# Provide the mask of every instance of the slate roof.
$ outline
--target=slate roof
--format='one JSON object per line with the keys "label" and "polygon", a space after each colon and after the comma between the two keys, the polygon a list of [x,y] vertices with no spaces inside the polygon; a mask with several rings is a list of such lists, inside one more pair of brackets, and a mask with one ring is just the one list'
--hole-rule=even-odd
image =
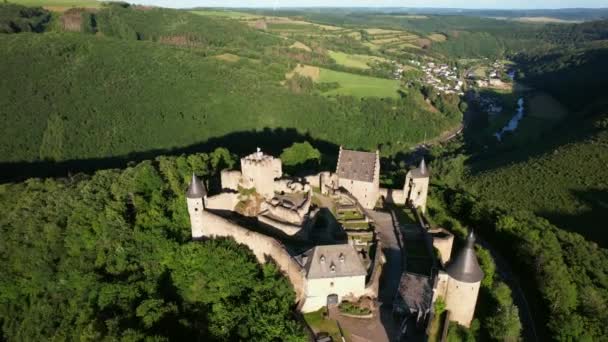
{"label": "slate roof", "polygon": [[430,304],[432,300],[433,291],[430,278],[426,276],[412,273],[404,273],[401,277],[398,291],[400,296],[411,311],[420,311],[425,312],[430,309]]}
{"label": "slate roof", "polygon": [[204,186],[197,177],[193,172],[191,180],[186,193],[186,197],[189,198],[201,198],[207,195],[207,194],[206,190]]}
{"label": "slate roof", "polygon": [[410,171],[410,174],[412,178],[426,178],[430,176],[430,173],[426,165],[424,158],[422,158],[421,162],[418,168],[414,169]]}
{"label": "slate roof", "polygon": [[345,243],[340,245],[334,245],[316,246],[307,258],[305,268],[308,279],[331,278],[337,277],[358,276],[367,275],[367,271],[362,262],[359,255],[353,246]]}
{"label": "slate roof", "polygon": [[342,149],[339,158],[336,172],[338,173],[339,178],[353,180],[368,182],[373,182],[374,179],[377,157],[376,153],[357,151]]}
{"label": "slate roof", "polygon": [[473,231],[472,231],[467,235],[466,245],[453,260],[447,264],[446,271],[450,277],[462,282],[471,283],[475,283],[483,280],[484,274],[480,267],[474,250],[475,238]]}

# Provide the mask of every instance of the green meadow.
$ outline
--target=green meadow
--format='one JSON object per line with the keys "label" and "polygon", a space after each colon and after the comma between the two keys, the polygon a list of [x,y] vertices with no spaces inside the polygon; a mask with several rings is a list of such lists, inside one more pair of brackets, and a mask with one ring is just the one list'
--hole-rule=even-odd
{"label": "green meadow", "polygon": [[378,97],[399,98],[398,91],[400,87],[400,82],[396,80],[391,80],[353,74],[349,73],[330,70],[321,68],[318,83],[337,83],[341,86],[339,88],[330,90],[324,93],[326,95],[348,95],[356,97]]}

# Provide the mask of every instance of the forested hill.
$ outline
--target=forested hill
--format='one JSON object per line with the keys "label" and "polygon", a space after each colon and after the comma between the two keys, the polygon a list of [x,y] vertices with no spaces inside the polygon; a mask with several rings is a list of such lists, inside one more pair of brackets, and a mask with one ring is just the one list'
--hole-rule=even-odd
{"label": "forested hill", "polygon": [[[306,136],[333,144],[373,150],[381,146],[383,153],[394,153],[458,125],[461,119],[458,109],[447,115],[427,104],[419,91],[393,98],[338,96],[324,96],[312,91],[294,91],[285,86],[285,76],[298,62],[288,58],[291,42],[248,27],[234,20],[213,18],[172,10],[127,8],[112,6],[93,13],[76,13],[77,32],[66,32],[60,26],[74,27],[64,21],[72,18],[68,11],[44,33],[0,34],[0,92],[0,119],[6,123],[0,130],[0,162],[78,160],[96,158],[128,157],[132,153],[181,150],[194,146],[202,147],[209,139],[244,133],[251,137],[264,136],[264,141],[231,139],[231,147],[250,148],[258,143],[280,148]],[[283,141],[264,130],[292,130],[296,133]]]}
{"label": "forested hill", "polygon": [[249,249],[228,240],[192,242],[184,192],[193,171],[207,178],[236,161],[227,150],[220,149],[212,153],[159,159],[122,170],[103,170],[89,178],[81,175],[68,179],[32,179],[22,183],[0,185],[0,304],[0,340],[15,341],[77,340],[168,341],[306,341],[303,329],[291,315],[295,294],[290,284],[272,264],[259,265]]}

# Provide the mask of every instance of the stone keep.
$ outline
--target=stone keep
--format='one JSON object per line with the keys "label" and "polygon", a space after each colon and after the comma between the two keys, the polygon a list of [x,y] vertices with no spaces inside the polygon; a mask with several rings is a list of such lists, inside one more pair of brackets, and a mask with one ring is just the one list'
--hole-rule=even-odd
{"label": "stone keep", "polygon": [[338,179],[338,185],[346,190],[357,199],[362,206],[367,209],[373,209],[380,195],[379,188],[380,171],[379,150],[374,153],[349,150],[340,147],[336,172]]}
{"label": "stone keep", "polygon": [[205,202],[207,195],[206,189],[195,174],[193,173],[191,181],[186,192],[186,199],[190,220],[193,239],[201,239],[204,235],[204,220]]}
{"label": "stone keep", "polygon": [[274,179],[282,177],[282,164],[280,159],[265,154],[258,148],[257,152],[251,154],[241,159],[242,185],[246,188],[255,188],[256,192],[268,199],[272,198],[274,195]]}
{"label": "stone keep", "polygon": [[419,208],[423,213],[426,212],[426,205],[429,185],[430,175],[424,159],[423,158],[418,168],[410,171],[407,173],[404,186],[405,204],[411,203],[414,207]]}
{"label": "stone keep", "polygon": [[469,327],[473,318],[479,290],[484,274],[480,267],[474,250],[475,236],[472,230],[467,237],[465,246],[455,258],[447,264],[446,271],[448,276],[447,281],[447,286],[445,294],[446,309],[450,311],[450,320],[455,321],[464,326]]}

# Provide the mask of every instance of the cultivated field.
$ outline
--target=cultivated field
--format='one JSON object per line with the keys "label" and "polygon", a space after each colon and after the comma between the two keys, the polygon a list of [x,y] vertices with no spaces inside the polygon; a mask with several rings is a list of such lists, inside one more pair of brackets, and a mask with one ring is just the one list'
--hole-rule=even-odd
{"label": "cultivated field", "polygon": [[39,6],[55,11],[64,11],[71,8],[75,7],[88,8],[95,8],[100,7],[102,2],[94,0],[12,0],[9,2],[29,6]]}
{"label": "cultivated field", "polygon": [[324,93],[326,95],[350,95],[356,97],[387,97],[398,98],[397,92],[400,87],[400,82],[396,80],[391,80],[353,74],[344,72],[340,72],[327,69],[320,69],[319,83],[329,83],[336,82],[341,86]]}
{"label": "cultivated field", "polygon": [[344,52],[329,51],[329,56],[339,64],[348,67],[363,69],[370,69],[370,63],[377,61],[378,62],[386,61],[384,58],[366,55],[352,54],[342,53]]}

